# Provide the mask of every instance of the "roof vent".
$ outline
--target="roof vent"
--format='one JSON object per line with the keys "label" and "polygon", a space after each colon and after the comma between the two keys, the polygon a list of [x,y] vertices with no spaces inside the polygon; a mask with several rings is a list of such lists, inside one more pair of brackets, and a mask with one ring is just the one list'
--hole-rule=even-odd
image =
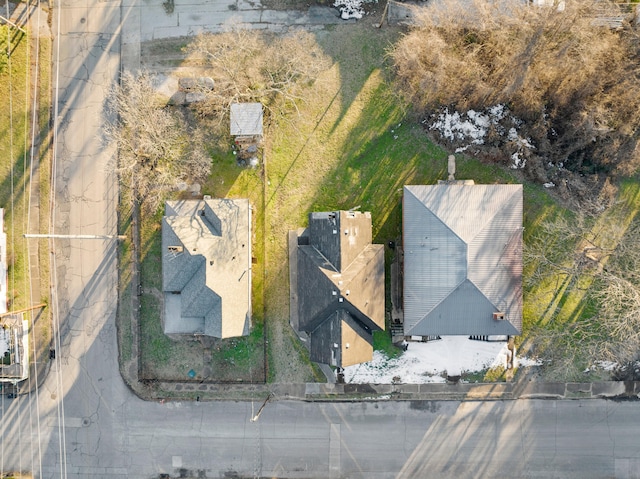
{"label": "roof vent", "polygon": [[179,253],[183,252],[183,246],[168,246],[168,251],[171,253]]}

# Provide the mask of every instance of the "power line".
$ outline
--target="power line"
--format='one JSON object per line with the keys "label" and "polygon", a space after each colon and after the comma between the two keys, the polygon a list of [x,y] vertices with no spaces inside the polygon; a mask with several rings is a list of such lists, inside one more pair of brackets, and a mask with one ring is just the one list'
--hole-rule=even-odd
{"label": "power line", "polygon": [[[29,219],[29,203],[28,199],[27,186],[31,187],[31,178],[27,177],[28,144],[29,112],[30,75],[31,45],[29,35],[24,31],[27,44],[25,64],[24,94],[25,96],[23,125],[23,173],[23,231],[27,231]],[[32,378],[29,369],[29,354],[25,359],[27,364],[28,384],[28,401],[27,401],[29,416],[29,438],[31,471],[34,471],[34,445],[32,440],[33,436],[33,417],[32,398],[31,394],[32,388]],[[32,304],[32,293],[30,271],[30,253],[27,243],[23,240],[22,245],[26,260],[24,263],[24,291],[27,292],[28,304]],[[31,331],[26,333],[33,335],[33,322],[32,317],[29,323]],[[28,0],[26,6],[27,17],[29,13],[30,0]],[[34,346],[33,353],[36,358],[36,350]]]}
{"label": "power line", "polygon": [[[32,101],[31,118],[31,139],[29,161],[29,181],[28,204],[26,211],[27,225],[25,229],[26,232],[30,231],[31,224],[30,217],[33,189],[35,136],[36,136],[37,120],[38,90],[40,78],[39,76],[40,62],[40,31],[41,19],[40,0],[37,0],[36,6],[37,10],[37,17],[35,35],[35,63]],[[38,362],[36,335],[36,324],[33,312],[30,316],[31,320],[31,329],[33,349],[34,367],[35,398],[37,429],[38,466],[39,476],[42,477],[42,461],[41,438],[40,413],[39,405]],[[31,256],[29,252],[28,244],[26,244],[29,284],[31,287]],[[30,304],[34,304],[33,292],[33,288],[30,287]],[[39,262],[39,256],[35,259]],[[31,381],[31,375],[29,375],[29,381]]]}
{"label": "power line", "polygon": [[[0,16],[0,20],[2,20],[6,22],[8,24],[18,29],[22,32],[26,34],[26,31],[22,28],[1,15]],[[8,7],[7,5],[7,9],[8,11]],[[6,14],[9,15],[9,13]]]}
{"label": "power line", "polygon": [[[61,4],[57,2],[56,52],[56,69],[54,85],[54,101],[52,169],[51,174],[52,182],[50,194],[50,201],[51,221],[49,227],[50,234],[54,234],[55,222],[55,197],[57,178],[58,143],[59,119],[59,87],[60,65],[60,50]],[[58,424],[58,429],[60,441],[59,450],[61,469],[61,477],[67,478],[66,457],[66,445],[64,409],[64,394],[62,394],[61,365],[60,355],[56,355],[56,381],[59,398],[57,402]],[[61,345],[60,330],[59,307],[58,297],[56,292],[57,284],[57,269],[56,256],[51,254],[51,280],[52,310],[54,342],[56,349],[60,350]],[[54,252],[53,238],[49,238],[50,250]]]}
{"label": "power line", "polygon": [[[12,53],[11,28],[7,28],[7,62],[9,81],[9,130],[8,134],[9,140],[10,186],[11,219],[10,234],[10,239],[11,251],[15,252],[15,224],[14,183],[14,147],[13,136],[14,132],[13,123],[13,76]],[[19,453],[18,458],[19,470],[22,470],[22,445],[21,416],[19,406],[18,409],[17,419],[18,431],[18,443]],[[15,274],[11,274],[11,291],[7,296],[9,300],[13,303],[15,299]],[[5,1],[7,17],[10,15],[9,1]]]}

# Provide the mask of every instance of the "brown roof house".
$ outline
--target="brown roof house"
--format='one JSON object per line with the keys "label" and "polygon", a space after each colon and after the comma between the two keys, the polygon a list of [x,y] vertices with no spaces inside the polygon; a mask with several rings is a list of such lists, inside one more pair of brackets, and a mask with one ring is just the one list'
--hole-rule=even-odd
{"label": "brown roof house", "polygon": [[297,298],[297,329],[308,333],[311,361],[343,367],[371,360],[373,355],[373,331],[385,329],[385,304],[384,251],[382,245],[372,244],[372,229],[370,212],[338,211],[334,212],[314,212],[309,215],[309,227],[297,238],[297,271],[295,275]]}
{"label": "brown roof house", "polygon": [[403,282],[404,328],[405,335],[427,336],[444,335],[458,335],[499,336],[520,334],[522,327],[522,242],[523,185],[479,185],[453,181],[435,185],[405,186],[403,196],[403,249],[404,255]]}
{"label": "brown roof house", "polygon": [[165,206],[165,215],[162,222],[162,257],[164,308],[164,332],[168,335],[190,334],[226,338],[248,335],[251,315],[251,211],[248,199],[211,199],[206,196],[204,200],[168,201]]}

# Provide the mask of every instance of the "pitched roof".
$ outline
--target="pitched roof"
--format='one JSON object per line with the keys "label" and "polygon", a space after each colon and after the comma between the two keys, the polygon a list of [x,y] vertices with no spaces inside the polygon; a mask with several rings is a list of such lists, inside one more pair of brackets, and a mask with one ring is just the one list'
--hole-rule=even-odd
{"label": "pitched roof", "polygon": [[164,328],[166,334],[203,334],[220,338],[239,336],[248,334],[251,311],[250,295],[251,285],[250,271],[251,263],[251,212],[248,199],[207,199],[206,200],[170,201],[166,203],[162,227],[163,290],[165,294],[165,309]]}
{"label": "pitched roof", "polygon": [[233,136],[254,136],[263,134],[263,108],[261,103],[233,103],[230,107],[230,134]]}
{"label": "pitched roof", "polygon": [[[403,198],[404,287],[404,329],[406,335],[515,335],[522,331],[522,226],[523,194],[522,185],[486,185],[440,184],[433,185],[405,186]],[[494,320],[494,313],[504,315],[504,320]]]}
{"label": "pitched roof", "polygon": [[[354,364],[370,360],[372,356],[372,330],[384,330],[384,246],[371,244],[372,233],[370,213],[340,211],[336,212],[310,213],[309,226],[306,232],[309,244],[298,244],[298,315],[300,319],[300,329],[310,334],[312,360],[330,363],[342,367],[347,363]],[[339,345],[332,358],[330,354],[334,344]],[[361,340],[356,340],[354,334],[359,336]],[[352,339],[343,340],[345,336]]]}

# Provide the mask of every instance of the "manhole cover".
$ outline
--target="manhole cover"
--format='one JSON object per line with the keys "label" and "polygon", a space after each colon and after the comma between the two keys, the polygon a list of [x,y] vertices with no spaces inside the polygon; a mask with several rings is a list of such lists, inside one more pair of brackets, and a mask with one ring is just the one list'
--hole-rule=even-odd
{"label": "manhole cover", "polygon": [[82,423],[83,426],[86,427],[90,425],[90,419],[88,418],[83,418]]}

